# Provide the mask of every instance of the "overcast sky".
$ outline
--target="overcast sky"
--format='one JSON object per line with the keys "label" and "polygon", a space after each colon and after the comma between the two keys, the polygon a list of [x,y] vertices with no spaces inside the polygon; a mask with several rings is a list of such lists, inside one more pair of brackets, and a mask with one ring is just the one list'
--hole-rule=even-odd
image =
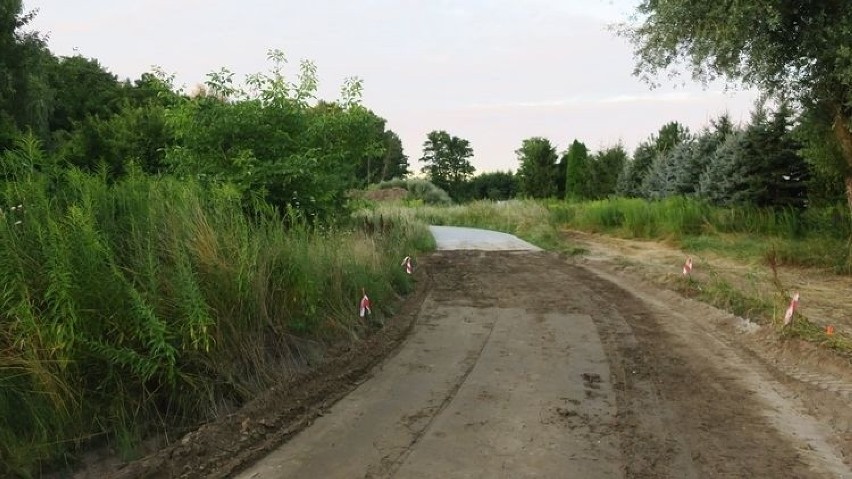
{"label": "overcast sky", "polygon": [[274,47],[285,51],[295,72],[299,59],[312,59],[318,67],[321,98],[336,100],[341,82],[348,76],[359,76],[365,81],[364,104],[388,121],[388,127],[399,134],[415,169],[427,132],[440,128],[470,141],[475,153],[473,163],[478,171],[517,169],[516,151],[524,138],[543,135],[563,150],[576,137],[594,151],[621,141],[630,150],[668,121],[677,120],[696,131],[725,111],[736,121],[746,121],[756,94],[752,92],[724,93],[720,88],[670,82],[654,91],[631,74],[634,66],[631,44],[609,31],[606,26],[627,19],[638,0],[307,0],[132,0],[24,0],[25,10],[40,10],[31,27],[49,35],[49,45],[54,54],[94,57],[118,77],[136,79],[155,64],[176,75],[177,83],[190,87],[203,81],[206,73],[226,66],[240,76],[267,70],[266,51]]}

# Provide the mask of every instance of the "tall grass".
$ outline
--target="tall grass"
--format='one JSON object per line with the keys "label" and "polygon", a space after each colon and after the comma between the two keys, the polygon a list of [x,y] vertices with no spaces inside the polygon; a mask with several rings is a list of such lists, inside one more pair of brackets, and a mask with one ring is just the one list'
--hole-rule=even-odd
{"label": "tall grass", "polygon": [[[322,229],[303,223],[294,211],[286,222],[273,210],[259,203],[248,216],[236,192],[225,185],[208,191],[191,181],[149,177],[136,172],[111,185],[103,177],[70,170],[50,175],[30,171],[0,184],[0,330],[0,476],[36,474],[42,468],[72,463],[75,449],[85,444],[110,443],[132,454],[132,444],[150,432],[171,427],[188,426],[235,407],[278,379],[316,359],[321,342],[359,337],[375,326],[359,319],[356,308],[363,288],[370,295],[379,321],[396,295],[410,290],[412,282],[399,265],[401,258],[431,244],[426,226],[402,217],[380,232],[340,227]],[[23,210],[10,211],[6,206],[24,204]]]}
{"label": "tall grass", "polygon": [[811,208],[801,211],[790,209],[779,210],[746,206],[725,208],[712,206],[696,200],[679,197],[673,197],[658,201],[618,198],[578,203],[552,202],[547,205],[556,223],[587,231],[613,234],[628,238],[665,239],[674,241],[691,250],[711,249],[722,250],[739,257],[763,258],[770,253],[786,264],[834,268],[839,272],[852,272],[850,260],[849,241],[852,236],[852,219],[846,206]]}
{"label": "tall grass", "polygon": [[569,251],[555,227],[548,210],[540,203],[535,201],[517,200],[495,202],[485,200],[459,205],[443,207],[437,206],[419,206],[412,209],[415,219],[434,225],[465,226],[495,230],[512,234],[543,248]]}

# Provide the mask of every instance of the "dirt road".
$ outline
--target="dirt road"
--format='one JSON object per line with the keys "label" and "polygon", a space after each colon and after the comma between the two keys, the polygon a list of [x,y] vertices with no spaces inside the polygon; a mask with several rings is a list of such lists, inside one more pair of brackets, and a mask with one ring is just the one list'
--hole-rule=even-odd
{"label": "dirt road", "polygon": [[[816,381],[832,381],[833,387],[811,391],[808,384],[792,377],[741,343],[741,337],[759,334],[730,315],[618,274],[603,263],[572,264],[554,254],[538,251],[444,250],[422,259],[419,266],[430,275],[432,288],[422,304],[410,336],[367,379],[310,426],[236,477],[245,478],[385,478],[453,477],[514,478],[709,477],[826,478],[850,477],[852,387],[843,372]],[[438,240],[445,248],[476,247],[475,243]],[[491,244],[487,249],[507,249]]]}

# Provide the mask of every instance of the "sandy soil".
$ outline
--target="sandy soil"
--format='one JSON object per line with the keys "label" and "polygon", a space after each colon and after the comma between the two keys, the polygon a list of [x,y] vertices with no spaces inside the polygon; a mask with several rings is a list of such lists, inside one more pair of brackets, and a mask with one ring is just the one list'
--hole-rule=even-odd
{"label": "sandy soil", "polygon": [[[587,250],[586,258],[592,261],[601,260],[620,264],[625,272],[643,277],[665,287],[673,277],[678,277],[686,257],[691,256],[694,262],[693,275],[703,280],[715,275],[750,295],[770,298],[777,292],[772,271],[764,259],[750,263],[739,261],[710,252],[697,254],[685,252],[661,242],[630,240],[572,230],[563,231],[567,239]],[[852,294],[852,276],[840,276],[824,269],[812,268],[803,268],[781,265],[777,267],[778,280],[786,290],[800,292],[800,304],[799,311],[811,321],[822,326],[833,324],[838,332],[852,334]]]}
{"label": "sandy soil", "polygon": [[672,478],[709,477],[825,478],[852,477],[852,379],[848,363],[805,343],[779,340],[775,334],[726,313],[667,291],[648,279],[682,261],[682,253],[650,254],[642,261],[605,242],[588,239],[589,256],[571,259],[545,252],[440,251],[418,261],[418,293],[387,329],[312,373],[276,389],[239,413],[209,424],[154,455],[111,472],[110,477],[240,477],[244,478],[329,477],[494,477]]}

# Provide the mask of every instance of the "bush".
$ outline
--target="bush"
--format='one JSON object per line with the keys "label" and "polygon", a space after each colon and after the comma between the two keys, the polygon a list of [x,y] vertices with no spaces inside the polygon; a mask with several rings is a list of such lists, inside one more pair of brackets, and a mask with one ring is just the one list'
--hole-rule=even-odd
{"label": "bush", "polygon": [[433,205],[450,205],[452,201],[447,192],[425,179],[413,178],[411,179],[397,179],[385,181],[378,184],[376,188],[380,189],[399,188],[405,188],[408,192],[407,201],[421,201],[426,204]]}

